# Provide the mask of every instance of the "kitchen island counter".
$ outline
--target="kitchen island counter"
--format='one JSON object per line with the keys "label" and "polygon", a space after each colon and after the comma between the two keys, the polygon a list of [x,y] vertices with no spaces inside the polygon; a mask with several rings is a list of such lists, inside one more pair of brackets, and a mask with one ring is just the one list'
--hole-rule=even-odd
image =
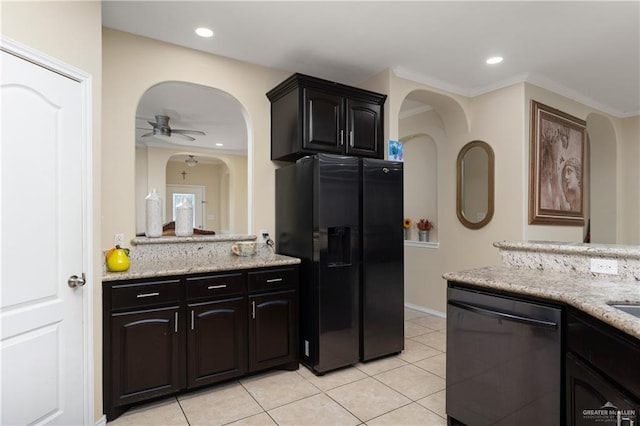
{"label": "kitchen island counter", "polygon": [[497,266],[443,274],[444,278],[450,281],[466,283],[482,287],[562,302],[581,310],[606,323],[628,334],[640,339],[640,319],[632,315],[608,305],[612,303],[629,304],[640,304],[640,282],[632,281],[618,281],[610,279],[596,278],[557,272],[521,269],[501,266]]}

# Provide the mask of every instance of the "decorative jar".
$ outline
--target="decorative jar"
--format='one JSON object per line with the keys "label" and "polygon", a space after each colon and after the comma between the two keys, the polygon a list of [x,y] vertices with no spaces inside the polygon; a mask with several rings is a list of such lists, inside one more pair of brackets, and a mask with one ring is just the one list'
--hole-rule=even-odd
{"label": "decorative jar", "polygon": [[185,196],[180,203],[176,206],[176,210],[175,233],[176,236],[189,236],[193,235],[193,207]]}
{"label": "decorative jar", "polygon": [[145,200],[146,209],[145,235],[148,237],[161,237],[163,232],[162,219],[162,201],[154,187]]}

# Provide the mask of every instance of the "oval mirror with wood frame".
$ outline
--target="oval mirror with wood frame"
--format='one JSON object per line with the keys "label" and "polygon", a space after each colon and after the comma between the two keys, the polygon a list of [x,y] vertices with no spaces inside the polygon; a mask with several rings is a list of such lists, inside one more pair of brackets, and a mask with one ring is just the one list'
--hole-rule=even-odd
{"label": "oval mirror with wood frame", "polygon": [[495,159],[493,150],[490,145],[483,141],[476,140],[466,144],[460,151],[457,158],[457,185],[456,208],[457,215],[461,223],[466,227],[472,229],[480,229],[490,222],[494,213],[494,165]]}

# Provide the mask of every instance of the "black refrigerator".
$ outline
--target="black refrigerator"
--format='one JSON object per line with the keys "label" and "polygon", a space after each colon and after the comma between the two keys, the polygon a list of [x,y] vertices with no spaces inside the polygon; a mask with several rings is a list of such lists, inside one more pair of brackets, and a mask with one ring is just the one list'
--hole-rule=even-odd
{"label": "black refrigerator", "polygon": [[301,158],[296,163],[276,170],[276,248],[279,253],[300,258],[300,361],[315,373],[320,374],[342,367],[400,352],[404,349],[403,201],[403,163],[382,160],[324,154]]}

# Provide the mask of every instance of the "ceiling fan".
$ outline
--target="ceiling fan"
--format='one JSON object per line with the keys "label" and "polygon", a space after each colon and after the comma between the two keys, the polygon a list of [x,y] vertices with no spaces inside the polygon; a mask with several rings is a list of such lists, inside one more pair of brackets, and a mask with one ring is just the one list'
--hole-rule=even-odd
{"label": "ceiling fan", "polygon": [[206,135],[204,132],[196,130],[180,129],[173,129],[168,125],[170,116],[160,115],[155,116],[156,122],[147,121],[152,127],[152,129],[142,129],[151,131],[140,136],[142,137],[157,136],[171,137],[173,135],[191,141],[196,140],[191,135]]}

